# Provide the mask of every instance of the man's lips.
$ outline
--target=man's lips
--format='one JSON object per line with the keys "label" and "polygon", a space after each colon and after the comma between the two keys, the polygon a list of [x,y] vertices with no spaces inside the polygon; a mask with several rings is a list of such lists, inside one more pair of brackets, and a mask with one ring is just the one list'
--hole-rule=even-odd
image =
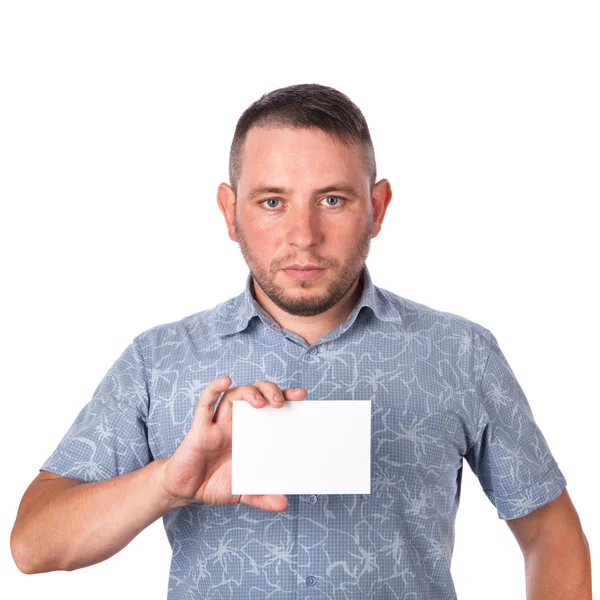
{"label": "man's lips", "polygon": [[284,270],[299,270],[303,271],[308,270],[323,270],[326,268],[319,267],[315,265],[309,264],[305,265],[301,265],[295,264],[284,268]]}
{"label": "man's lips", "polygon": [[290,277],[296,280],[306,281],[318,278],[327,269],[308,265],[293,265],[282,270]]}

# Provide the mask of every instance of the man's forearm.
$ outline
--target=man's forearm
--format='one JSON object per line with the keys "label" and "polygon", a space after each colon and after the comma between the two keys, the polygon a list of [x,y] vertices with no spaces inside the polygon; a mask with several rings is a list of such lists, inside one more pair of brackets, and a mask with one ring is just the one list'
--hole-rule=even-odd
{"label": "man's forearm", "polygon": [[526,553],[525,560],[527,600],[592,600],[591,571],[591,561],[589,545],[584,534],[567,540],[539,542]]}
{"label": "man's forearm", "polygon": [[160,459],[138,470],[105,480],[80,484],[58,492],[50,487],[60,481],[53,479],[40,482],[30,501],[20,508],[14,533],[15,557],[21,570],[28,573],[39,573],[57,570],[74,570],[100,562],[117,553],[145,528],[170,510],[183,505],[165,493],[159,481],[158,472],[166,459]]}

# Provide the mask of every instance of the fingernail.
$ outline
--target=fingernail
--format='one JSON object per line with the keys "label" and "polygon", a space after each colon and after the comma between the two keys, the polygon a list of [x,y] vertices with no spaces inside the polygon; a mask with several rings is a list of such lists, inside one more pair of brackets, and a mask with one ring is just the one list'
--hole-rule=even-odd
{"label": "fingernail", "polygon": [[274,395],[274,401],[277,402],[284,402],[284,400],[283,396],[279,393],[278,393]]}

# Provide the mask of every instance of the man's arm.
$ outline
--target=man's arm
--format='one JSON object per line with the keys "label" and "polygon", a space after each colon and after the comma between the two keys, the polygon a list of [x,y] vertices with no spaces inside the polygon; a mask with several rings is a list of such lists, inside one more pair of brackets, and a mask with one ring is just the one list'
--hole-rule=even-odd
{"label": "man's arm", "polygon": [[525,561],[527,600],[592,600],[591,571],[591,559],[588,541],[582,529],[578,515],[565,488],[559,497],[523,517],[506,521],[522,550]]}
{"label": "man's arm", "polygon": [[10,539],[11,551],[16,564],[23,573],[29,574],[60,570],[70,571],[100,562],[117,553],[145,528],[157,519],[174,508],[184,505],[166,493],[160,481],[160,470],[166,459],[159,459],[138,470],[101,481],[87,482],[63,477],[42,471],[33,481],[23,495]]}

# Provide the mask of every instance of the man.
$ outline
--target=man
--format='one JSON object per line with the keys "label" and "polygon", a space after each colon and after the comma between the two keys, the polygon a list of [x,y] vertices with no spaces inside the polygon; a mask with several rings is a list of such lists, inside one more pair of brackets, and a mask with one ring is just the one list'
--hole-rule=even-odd
{"label": "man", "polygon": [[[23,573],[78,569],[112,556],[161,515],[173,550],[168,598],[406,598],[446,600],[456,597],[450,569],[464,457],[478,477],[487,496],[516,536],[526,560],[529,598],[591,598],[589,547],[565,487],[567,483],[532,415],[530,407],[492,332],[460,316],[432,309],[374,286],[365,263],[372,238],[379,234],[392,191],[387,179],[376,180],[375,158],[368,128],[361,111],[342,93],[321,85],[296,85],[266,93],[240,116],[230,152],[230,185],[220,184],[217,196],[231,239],[238,243],[250,270],[243,293],[208,310],[144,331],[124,350],[23,496],[11,538],[12,555]],[[231,496],[231,418],[234,399],[279,409],[287,402],[330,399],[369,399],[372,403],[372,494]]]}

